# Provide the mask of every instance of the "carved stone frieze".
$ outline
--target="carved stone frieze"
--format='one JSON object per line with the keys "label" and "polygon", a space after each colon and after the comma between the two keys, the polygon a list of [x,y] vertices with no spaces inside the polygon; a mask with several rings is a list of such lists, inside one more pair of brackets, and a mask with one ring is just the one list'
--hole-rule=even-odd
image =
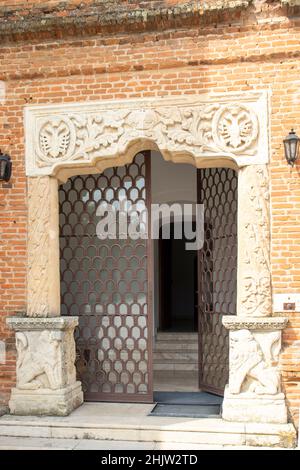
{"label": "carved stone frieze", "polygon": [[271,315],[272,310],[271,293],[270,252],[270,233],[269,180],[268,169],[266,165],[256,165],[242,168],[239,172],[239,191],[238,236],[238,298],[237,313],[241,316],[249,316],[258,317]]}
{"label": "carved stone frieze", "polygon": [[264,92],[254,92],[237,95],[214,95],[176,98],[146,99],[133,101],[127,100],[116,102],[104,102],[42,107],[28,107],[26,111],[27,148],[26,152],[27,168],[27,176],[52,175],[58,167],[67,167],[75,163],[80,166],[94,166],[99,158],[117,157],[125,152],[135,142],[153,142],[160,151],[171,158],[178,154],[188,154],[196,158],[229,158],[239,165],[268,162],[267,129],[266,125],[267,111],[267,100]]}

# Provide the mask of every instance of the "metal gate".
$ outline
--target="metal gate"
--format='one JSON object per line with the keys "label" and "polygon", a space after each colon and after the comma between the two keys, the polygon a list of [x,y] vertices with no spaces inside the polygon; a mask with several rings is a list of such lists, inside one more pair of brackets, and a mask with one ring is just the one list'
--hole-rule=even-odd
{"label": "metal gate", "polygon": [[237,256],[237,175],[234,170],[222,168],[198,169],[198,203],[204,204],[204,247],[198,254],[198,317],[199,351],[199,385],[201,389],[213,392],[222,395],[229,376],[229,351],[228,332],[222,324],[222,315],[236,315]]}
{"label": "metal gate", "polygon": [[[96,232],[99,219],[96,214],[99,204],[104,210],[107,204],[113,205],[117,213],[127,203],[127,208],[136,205],[140,211],[147,213],[146,209],[150,202],[150,158],[144,153],[138,153],[131,164],[122,167],[110,168],[99,175],[75,176],[60,188],[60,227],[62,315],[79,315],[79,326],[75,333],[77,356],[76,362],[78,377],[82,382],[86,401],[119,401],[152,402],[152,325],[150,273],[150,243],[147,238],[141,239],[124,238],[120,231],[119,219],[116,220],[117,239],[99,239]],[[145,225],[141,230],[146,230]]]}

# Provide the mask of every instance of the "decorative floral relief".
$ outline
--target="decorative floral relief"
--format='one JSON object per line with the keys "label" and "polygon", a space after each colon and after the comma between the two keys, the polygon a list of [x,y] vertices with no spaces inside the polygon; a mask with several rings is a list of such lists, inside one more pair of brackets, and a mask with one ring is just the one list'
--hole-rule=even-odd
{"label": "decorative floral relief", "polygon": [[82,114],[56,115],[40,119],[35,147],[37,156],[37,163],[40,167],[47,166],[59,161],[87,159],[95,155],[106,155],[110,152],[124,151],[126,147],[132,140],[140,138],[148,138],[155,141],[161,150],[178,151],[188,151],[202,156],[222,156],[253,155],[256,151],[258,136],[258,121],[256,115],[244,105],[236,104],[230,105],[211,104],[195,107],[165,107],[154,109],[131,109],[112,110],[97,114]]}
{"label": "decorative floral relief", "polygon": [[236,394],[243,392],[251,392],[259,395],[266,394],[274,395],[280,392],[280,377],[277,366],[281,344],[281,331],[269,332],[253,333],[246,329],[230,332],[230,368],[229,389],[231,393]]}
{"label": "decorative floral relief", "polygon": [[271,287],[270,264],[270,236],[268,170],[265,166],[258,165],[251,167],[247,167],[240,172],[240,203],[247,209],[240,212],[239,246],[240,258],[240,295],[239,314],[244,315],[263,316],[267,316],[271,314]]}
{"label": "decorative floral relief", "polygon": [[49,221],[50,205],[50,186],[49,177],[39,177],[28,180],[28,205],[29,209],[28,216],[28,284],[27,289],[28,307],[27,316],[37,316],[46,317],[48,313],[49,281],[48,277],[49,255],[49,235],[50,225]]}

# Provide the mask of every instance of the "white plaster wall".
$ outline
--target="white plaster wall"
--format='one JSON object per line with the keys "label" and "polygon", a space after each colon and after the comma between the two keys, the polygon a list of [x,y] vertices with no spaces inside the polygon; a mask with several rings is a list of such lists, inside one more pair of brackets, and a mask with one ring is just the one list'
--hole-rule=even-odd
{"label": "white plaster wall", "polygon": [[197,169],[192,165],[169,162],[164,160],[160,153],[156,152],[152,152],[151,157],[152,203],[181,202],[197,202],[197,176]]}

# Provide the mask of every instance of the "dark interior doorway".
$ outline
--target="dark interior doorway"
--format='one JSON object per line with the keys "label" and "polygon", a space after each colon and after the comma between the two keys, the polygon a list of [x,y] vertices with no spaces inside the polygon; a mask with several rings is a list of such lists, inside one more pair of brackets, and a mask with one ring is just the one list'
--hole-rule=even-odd
{"label": "dark interior doorway", "polygon": [[159,317],[159,331],[193,332],[197,331],[197,287],[198,283],[197,278],[197,250],[186,250],[186,243],[191,241],[184,237],[177,239],[174,233],[174,223],[170,223],[170,238],[167,239],[163,238],[161,229],[159,244],[159,286],[160,294]]}

